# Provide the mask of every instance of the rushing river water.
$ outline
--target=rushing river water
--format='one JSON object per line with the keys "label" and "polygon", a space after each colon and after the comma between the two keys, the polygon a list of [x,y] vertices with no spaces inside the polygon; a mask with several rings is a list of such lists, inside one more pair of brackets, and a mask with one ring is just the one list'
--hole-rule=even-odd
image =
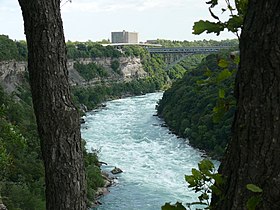
{"label": "rushing river water", "polygon": [[107,107],[97,112],[91,112],[87,114],[85,123],[82,128],[82,136],[87,142],[87,147],[100,150],[99,156],[101,160],[109,164],[102,169],[108,171],[117,166],[125,172],[117,175],[117,181],[116,185],[110,188],[110,193],[101,199],[102,205],[97,208],[99,210],[160,210],[162,205],[166,202],[173,202],[180,201],[184,203],[195,201],[196,195],[188,190],[187,185],[184,179],[184,174],[190,174],[191,168],[196,167],[198,162],[202,159],[200,152],[189,146],[185,140],[181,139],[170,133],[168,128],[159,126],[164,122],[154,115],[156,114],[155,106],[158,100],[162,97],[162,93],[152,93],[147,95],[116,100],[106,103]]}

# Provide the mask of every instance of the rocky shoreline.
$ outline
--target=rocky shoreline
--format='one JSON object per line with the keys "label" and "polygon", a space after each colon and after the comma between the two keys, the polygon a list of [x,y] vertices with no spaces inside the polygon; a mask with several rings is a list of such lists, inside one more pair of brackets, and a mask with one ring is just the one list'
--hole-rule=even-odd
{"label": "rocky shoreline", "polygon": [[[104,180],[104,186],[102,187],[97,188],[95,195],[95,199],[92,204],[91,207],[94,208],[100,205],[102,205],[101,201],[100,203],[100,198],[103,196],[108,195],[106,194],[110,193],[109,188],[115,184],[116,183],[115,181],[117,178],[113,176],[110,176],[110,174],[106,172],[102,171],[102,176]],[[114,167],[114,169],[110,171],[113,175],[118,174],[123,172],[120,168]]]}

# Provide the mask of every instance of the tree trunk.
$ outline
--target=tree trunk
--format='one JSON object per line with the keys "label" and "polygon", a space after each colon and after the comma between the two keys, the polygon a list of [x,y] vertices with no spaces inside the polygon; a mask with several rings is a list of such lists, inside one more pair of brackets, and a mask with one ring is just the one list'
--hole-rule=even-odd
{"label": "tree trunk", "polygon": [[86,204],[85,177],[81,139],[79,117],[78,111],[70,99],[70,95],[68,79],[68,74],[66,66],[66,50],[60,8],[60,0],[19,0],[23,15],[26,36],[28,47],[28,67],[34,108],[41,142],[41,146],[45,169],[46,193],[46,205],[48,210],[75,210],[86,209]]}
{"label": "tree trunk", "polygon": [[280,163],[279,159],[280,151],[280,0],[249,0],[249,6],[241,36],[240,47],[240,65],[236,80],[236,86],[235,93],[237,100],[237,109],[233,125],[233,136],[231,142],[229,143],[225,157],[221,164],[219,171],[225,178],[224,199],[220,200],[214,195],[212,202],[215,209],[228,210],[246,209],[246,203],[253,193],[246,189],[246,185],[251,183],[256,185],[263,189],[262,201],[257,207],[257,209],[266,210],[280,210]]}

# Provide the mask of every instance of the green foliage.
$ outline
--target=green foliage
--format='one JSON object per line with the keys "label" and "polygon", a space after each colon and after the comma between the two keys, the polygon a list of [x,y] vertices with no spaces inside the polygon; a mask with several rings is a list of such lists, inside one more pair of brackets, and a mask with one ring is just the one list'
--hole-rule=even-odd
{"label": "green foliage", "polygon": [[27,48],[26,43],[25,41],[21,41],[17,42],[10,39],[9,38],[8,36],[4,35],[0,35],[0,61],[9,60],[26,60],[27,58]]}
{"label": "green foliage", "polygon": [[186,209],[182,204],[177,202],[175,205],[171,205],[170,203],[166,203],[164,206],[163,205],[161,209],[164,210],[186,210]]}
{"label": "green foliage", "polygon": [[117,60],[113,60],[111,63],[111,67],[113,70],[114,71],[118,73],[120,73],[118,70],[120,66],[120,62]]}
{"label": "green foliage", "polygon": [[196,34],[200,34],[204,32],[205,30],[206,32],[207,33],[216,33],[217,35],[221,34],[219,33],[224,30],[224,26],[220,23],[212,23],[214,22],[199,20],[201,21],[199,21],[195,23],[193,28],[194,32],[192,33]]}
{"label": "green foliage", "polygon": [[69,59],[88,58],[99,58],[106,57],[117,58],[122,56],[123,54],[118,50],[111,46],[103,46],[99,43],[94,42],[90,41],[84,42],[73,42],[69,41],[66,43],[67,49],[67,56]]}
{"label": "green foliage", "polygon": [[143,60],[147,55],[147,52],[143,47],[130,45],[131,46],[124,46],[122,50],[124,51],[124,53],[126,56],[139,57]]}
{"label": "green foliage", "polygon": [[83,140],[84,148],[84,160],[86,171],[87,191],[87,196],[88,204],[90,204],[90,202],[94,201],[95,197],[95,193],[98,187],[103,187],[104,185],[104,179],[103,179],[99,165],[98,156],[98,151],[94,150],[89,151],[91,152],[86,151],[85,146],[86,142],[84,141]]}
{"label": "green foliage", "polygon": [[[204,159],[198,163],[198,169],[193,168],[192,170],[192,174],[190,175],[186,175],[184,180],[188,183],[188,187],[196,193],[200,193],[198,197],[199,201],[187,204],[187,208],[188,206],[189,210],[191,206],[205,206],[204,210],[205,209],[211,209],[210,202],[210,198],[209,196],[211,192],[213,193],[222,199],[222,186],[224,182],[224,181],[221,175],[216,172],[214,165],[211,161],[207,159]],[[175,205],[170,205],[172,204],[167,203],[161,208],[164,210],[186,210],[186,209],[182,204],[177,202]]]}
{"label": "green foliage", "polygon": [[248,209],[249,210],[255,210],[257,206],[258,206],[261,201],[261,196],[259,195],[257,196],[253,196],[250,198],[249,199],[246,204],[246,206]]}
{"label": "green foliage", "polygon": [[210,160],[206,159],[204,159],[198,163],[198,169],[192,169],[192,175],[187,175],[186,174],[185,179],[188,183],[188,188],[191,188],[196,193],[200,193],[199,197],[198,195],[199,202],[195,202],[190,204],[191,205],[207,205],[206,209],[210,209],[210,199],[209,194],[212,192],[219,196],[223,195],[222,194],[221,186],[222,186],[224,181],[223,180],[222,176],[215,171],[215,169],[214,165]]}
{"label": "green foliage", "polygon": [[[163,96],[158,105],[158,112],[159,116],[163,117],[170,129],[182,137],[189,139],[190,144],[206,151],[213,157],[218,158],[222,156],[225,147],[230,136],[230,130],[234,112],[234,102],[233,89],[234,77],[236,65],[233,61],[226,58],[226,54],[214,55],[210,55],[203,59],[197,68],[186,71],[188,72],[182,78],[173,83],[171,88],[166,91]],[[217,61],[222,59],[225,61],[219,63],[228,63],[227,70],[225,70],[217,65]]]}
{"label": "green foliage", "polygon": [[9,210],[36,210],[40,209],[41,210],[45,209],[45,204],[44,197],[37,194],[42,195],[44,192],[41,191],[43,183],[44,182],[38,183],[39,186],[41,189],[37,189],[35,185],[31,186],[27,186],[26,184],[18,183],[6,182],[2,187],[1,191],[4,196],[3,197],[3,201]]}
{"label": "green foliage", "polygon": [[[29,86],[25,84],[13,95],[7,95],[0,86],[0,144],[0,197],[9,210],[41,210],[45,209],[45,193],[44,170],[40,146],[40,142],[38,137],[36,123],[31,101],[31,95]],[[98,167],[98,159],[96,153],[87,153],[84,146],[84,159],[86,168],[88,188],[87,187],[88,198],[91,202],[95,194],[96,187],[102,186],[103,182],[102,176],[99,168]],[[15,95],[18,100],[13,100]]]}
{"label": "green foliage", "polygon": [[226,0],[226,7],[221,8],[222,12],[227,12],[229,13],[229,17],[226,21],[222,21],[218,16],[214,14],[213,9],[214,8],[219,5],[218,4],[218,0],[211,0],[207,2],[206,3],[210,5],[209,7],[209,11],[213,19],[215,19],[215,22],[211,22],[207,20],[206,21],[202,20],[199,21],[194,23],[193,29],[193,33],[196,34],[200,34],[206,31],[206,33],[214,33],[218,35],[225,29],[236,34],[238,38],[239,36],[239,31],[243,26],[243,21],[247,10],[248,0]]}
{"label": "green foliage", "polygon": [[139,95],[147,93],[153,92],[161,88],[161,83],[157,83],[157,81],[150,78],[134,80],[126,83],[119,83],[103,84],[97,85],[90,87],[85,88],[81,87],[73,87],[72,91],[74,99],[78,104],[82,104],[86,105],[88,109],[93,109],[98,107],[103,101],[110,100],[120,98],[124,96]]}
{"label": "green foliage", "polygon": [[257,206],[261,203],[262,199],[262,195],[263,191],[261,188],[256,185],[252,184],[247,184],[246,187],[247,189],[253,193],[254,193],[254,195],[250,197],[246,204],[246,206],[248,209],[249,210],[255,210]]}
{"label": "green foliage", "polygon": [[93,79],[98,77],[105,78],[109,76],[109,74],[107,70],[102,66],[95,63],[84,64],[77,62],[75,62],[74,65],[74,67],[80,74],[85,80],[89,81]]}
{"label": "green foliage", "polygon": [[[12,97],[4,93],[3,88],[0,91],[0,103],[3,109],[2,117],[0,117],[0,133],[1,157],[5,156],[5,159],[1,159],[1,165],[3,164],[2,160],[7,160],[4,163],[4,168],[1,167],[0,193],[3,201],[8,208],[9,209],[44,209],[45,204],[44,191],[44,172],[43,163],[41,159],[39,140],[37,133],[34,115],[28,101],[31,96],[30,91],[28,95],[21,89],[16,96],[22,100],[15,102]],[[26,95],[22,97],[21,93]]]}
{"label": "green foliage", "polygon": [[261,188],[253,184],[248,184],[247,183],[246,188],[252,192],[257,193],[262,193],[263,191]]}
{"label": "green foliage", "polygon": [[228,40],[230,39],[220,41],[212,40],[199,40],[191,41],[183,40],[185,41],[180,41],[172,40],[174,41],[168,40],[159,39],[155,41],[156,44],[160,44],[164,47],[197,47],[216,46],[232,46],[236,48],[238,45],[238,40],[236,39]]}

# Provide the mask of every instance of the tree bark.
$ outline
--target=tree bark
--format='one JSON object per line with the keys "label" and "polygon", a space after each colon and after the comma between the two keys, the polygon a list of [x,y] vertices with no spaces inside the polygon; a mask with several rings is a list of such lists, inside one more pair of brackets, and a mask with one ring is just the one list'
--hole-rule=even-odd
{"label": "tree bark", "polygon": [[70,95],[68,79],[68,72],[66,66],[66,49],[60,10],[60,0],[19,0],[22,11],[28,48],[28,67],[34,108],[37,121],[39,135],[41,140],[41,146],[45,169],[46,193],[46,206],[48,210],[75,210],[86,209],[85,173],[84,171],[83,156],[80,130],[79,115],[78,111],[70,99]]}
{"label": "tree bark", "polygon": [[250,0],[247,14],[244,23],[244,27],[242,31],[240,45],[240,63],[236,81],[235,93],[237,100],[237,109],[233,125],[233,136],[228,146],[226,154],[218,171],[225,177],[224,199],[220,200],[214,194],[212,201],[213,209],[229,210],[246,209],[246,203],[253,193],[246,189],[246,185],[251,183],[256,185],[263,189],[262,197],[262,201],[257,207],[257,209],[266,210],[280,210],[280,163],[279,159],[280,151],[280,34],[280,0]]}

